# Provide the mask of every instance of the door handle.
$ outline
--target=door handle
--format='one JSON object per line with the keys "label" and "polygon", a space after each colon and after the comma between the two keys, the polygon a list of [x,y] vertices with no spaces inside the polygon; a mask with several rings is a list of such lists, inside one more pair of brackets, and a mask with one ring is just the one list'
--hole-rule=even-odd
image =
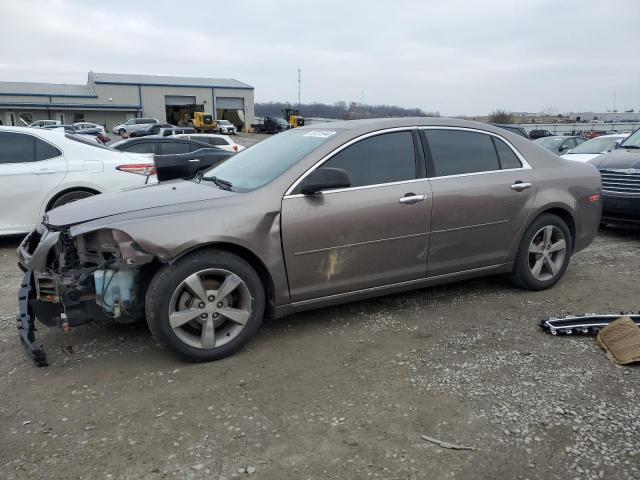
{"label": "door handle", "polygon": [[55,169],[40,168],[42,169],[32,171],[31,173],[36,175],[51,174],[55,173],[58,171]]}
{"label": "door handle", "polygon": [[532,187],[532,183],[528,182],[524,182],[518,181],[511,185],[511,189],[520,192],[531,187]]}
{"label": "door handle", "polygon": [[419,195],[414,195],[416,194],[409,193],[399,199],[399,203],[404,204],[413,204],[418,202],[423,201],[427,198],[427,196],[423,194]]}

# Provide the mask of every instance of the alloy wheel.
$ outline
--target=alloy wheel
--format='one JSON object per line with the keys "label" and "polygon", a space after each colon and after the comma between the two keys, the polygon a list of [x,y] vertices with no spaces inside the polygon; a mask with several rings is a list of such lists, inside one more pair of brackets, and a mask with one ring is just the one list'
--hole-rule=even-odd
{"label": "alloy wheel", "polygon": [[547,225],[539,230],[534,236],[529,246],[528,253],[528,263],[530,271],[533,277],[540,281],[546,281],[555,277],[561,270],[565,260],[567,248],[565,235],[560,228],[552,225]]}
{"label": "alloy wheel", "polygon": [[174,334],[184,343],[194,348],[209,349],[220,347],[238,336],[245,327],[251,316],[252,308],[252,300],[248,287],[239,276],[227,270],[213,268],[199,271],[190,275],[179,284],[172,294],[169,306],[169,322]]}

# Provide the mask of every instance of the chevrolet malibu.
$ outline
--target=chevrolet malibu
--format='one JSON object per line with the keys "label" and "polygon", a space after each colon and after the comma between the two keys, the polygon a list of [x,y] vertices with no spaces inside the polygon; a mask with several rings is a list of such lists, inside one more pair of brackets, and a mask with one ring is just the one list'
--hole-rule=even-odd
{"label": "chevrolet malibu", "polygon": [[264,316],[278,317],[299,311],[485,275],[508,274],[517,286],[531,290],[549,289],[562,278],[572,254],[588,246],[596,235],[601,213],[599,172],[589,164],[567,161],[517,135],[488,125],[458,120],[417,118],[336,122],[293,129],[255,145],[190,180],[178,180],[85,199],[50,211],[41,225],[18,246],[19,262],[26,273],[21,290],[21,336],[26,346],[35,352],[33,320],[68,328],[99,318],[125,323],[145,318],[154,336],[181,357],[196,361],[218,360],[237,351],[256,333]]}

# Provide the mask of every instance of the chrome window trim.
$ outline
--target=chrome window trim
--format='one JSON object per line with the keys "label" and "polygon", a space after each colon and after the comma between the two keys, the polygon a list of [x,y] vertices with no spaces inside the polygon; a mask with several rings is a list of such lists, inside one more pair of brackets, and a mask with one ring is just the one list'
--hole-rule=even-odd
{"label": "chrome window trim", "polygon": [[[350,187],[317,192],[322,195],[328,195],[336,193],[340,193],[344,192],[351,191],[363,190],[373,188],[377,188],[389,186],[422,182],[428,182],[428,180],[425,176],[425,178],[421,178],[408,180],[376,184],[354,187]],[[283,199],[287,199],[304,197],[308,197],[310,195],[298,194],[288,194],[283,197]]]}
{"label": "chrome window trim", "polygon": [[[309,174],[343,150],[356,143],[367,138],[391,132],[407,131],[411,132],[417,129],[416,125],[406,127],[396,127],[379,130],[360,135],[350,140],[326,155],[317,162],[300,176],[287,190],[283,198],[296,198],[306,195],[300,194],[293,194],[291,193]],[[370,185],[331,190],[318,192],[324,194],[370,188],[391,185],[422,180],[426,180],[426,176],[425,178],[406,180],[402,181]]]}
{"label": "chrome window trim", "polygon": [[456,178],[479,175],[489,174],[501,172],[511,172],[515,171],[532,170],[531,166],[515,147],[506,139],[502,136],[493,132],[467,127],[441,126],[419,126],[418,130],[449,130],[468,131],[476,133],[484,134],[495,137],[502,141],[510,148],[520,161],[522,163],[522,167],[516,168],[492,170],[491,171],[473,172],[468,173],[429,177],[430,182],[431,181],[442,179]]}

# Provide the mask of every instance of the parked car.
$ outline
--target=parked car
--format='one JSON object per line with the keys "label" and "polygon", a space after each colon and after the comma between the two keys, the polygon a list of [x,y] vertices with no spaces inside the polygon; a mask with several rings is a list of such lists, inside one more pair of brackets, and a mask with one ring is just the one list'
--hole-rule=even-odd
{"label": "parked car", "polygon": [[[0,204],[4,206],[0,211],[0,235],[27,233],[38,223],[45,212],[64,204],[99,193],[116,191],[145,184],[155,172],[152,156],[125,154],[103,146],[94,141],[59,131],[51,131],[44,129],[28,129],[17,127],[0,127]],[[155,175],[150,180],[156,182]]]}
{"label": "parked car", "polygon": [[534,140],[535,143],[558,155],[561,155],[581,144],[586,141],[586,139],[578,136],[554,136],[550,137],[544,137]]}
{"label": "parked car", "polygon": [[[168,137],[152,136],[145,136],[145,137],[122,140],[115,143],[111,147],[117,150],[134,153],[151,153],[155,155],[180,154],[192,152],[203,149],[210,149],[214,148],[210,144],[196,140],[181,138],[173,136]],[[221,151],[221,149],[215,149]]]}
{"label": "parked car", "polygon": [[199,134],[182,134],[178,136],[181,138],[186,138],[203,142],[222,149],[236,153],[246,148],[236,143],[229,137],[225,135],[203,134]]}
{"label": "parked car", "polygon": [[60,125],[61,123],[60,121],[56,120],[39,120],[28,124],[28,127],[39,128],[50,125]]}
{"label": "parked car", "polygon": [[168,128],[162,128],[158,131],[158,135],[164,137],[169,136],[173,136],[183,134],[191,134],[196,133],[196,129],[188,127],[172,127]]}
{"label": "parked car", "polygon": [[590,130],[586,132],[584,136],[588,139],[592,139],[600,136],[609,134],[611,132],[604,130]]}
{"label": "parked car", "polygon": [[495,123],[491,123],[489,124],[512,132],[513,133],[520,135],[528,139],[530,139],[529,135],[527,134],[526,130],[518,125],[502,124]]}
{"label": "parked car", "polygon": [[234,135],[237,133],[237,129],[230,121],[226,120],[216,120],[217,124],[215,131],[219,134]]}
{"label": "parked car", "polygon": [[533,140],[540,138],[549,137],[555,135],[553,133],[545,129],[534,129],[529,132],[529,137]]}
{"label": "parked car", "polygon": [[584,142],[562,155],[563,158],[576,161],[587,162],[600,155],[615,149],[625,139],[630,135],[627,134],[617,134],[613,135],[604,135]]}
{"label": "parked car", "polygon": [[624,223],[640,225],[640,129],[634,132],[620,144],[618,148],[597,157],[589,162],[598,168],[602,177],[603,205],[602,223]]}
{"label": "parked car", "polygon": [[103,133],[105,129],[97,128],[81,128],[74,125],[68,125],[59,124],[55,125],[46,125],[39,128],[51,131],[63,131],[66,133],[75,135],[93,140],[103,145],[110,141],[110,138]]}
{"label": "parked car", "polygon": [[145,127],[138,130],[132,131],[129,136],[131,138],[147,136],[152,135],[158,135],[159,131],[164,128],[174,128],[175,126],[171,124],[165,123],[157,123],[153,124],[150,124]]}
{"label": "parked car", "polygon": [[113,127],[112,133],[122,135],[126,133],[131,133],[138,130],[142,129],[152,124],[160,123],[157,119],[153,118],[136,118],[125,121],[125,123],[119,124]]}
{"label": "parked car", "polygon": [[106,131],[104,127],[100,125],[94,123],[84,122],[77,122],[73,124],[74,128],[82,130],[89,129],[99,129],[102,134],[106,136]]}
{"label": "parked car", "polygon": [[[601,214],[599,173],[590,165],[562,160],[520,136],[489,125],[453,119],[423,117],[335,122],[292,129],[252,146],[191,180],[166,182],[113,195],[103,195],[51,211],[42,224],[18,247],[19,264],[28,272],[23,283],[31,286],[32,302],[22,302],[22,315],[29,304],[39,322],[55,326],[63,309],[69,326],[104,317],[121,323],[145,316],[152,333],[174,352],[189,360],[206,361],[227,357],[245,345],[257,331],[264,316],[280,317],[294,312],[485,275],[508,274],[516,285],[531,290],[549,289],[563,276],[572,254],[589,246],[597,232]],[[54,301],[38,293],[43,285],[57,292]]]}
{"label": "parked car", "polygon": [[256,117],[254,121],[257,123],[252,124],[253,131],[257,133],[275,133],[284,132],[292,127],[283,119],[279,117],[266,116],[264,117]]}

